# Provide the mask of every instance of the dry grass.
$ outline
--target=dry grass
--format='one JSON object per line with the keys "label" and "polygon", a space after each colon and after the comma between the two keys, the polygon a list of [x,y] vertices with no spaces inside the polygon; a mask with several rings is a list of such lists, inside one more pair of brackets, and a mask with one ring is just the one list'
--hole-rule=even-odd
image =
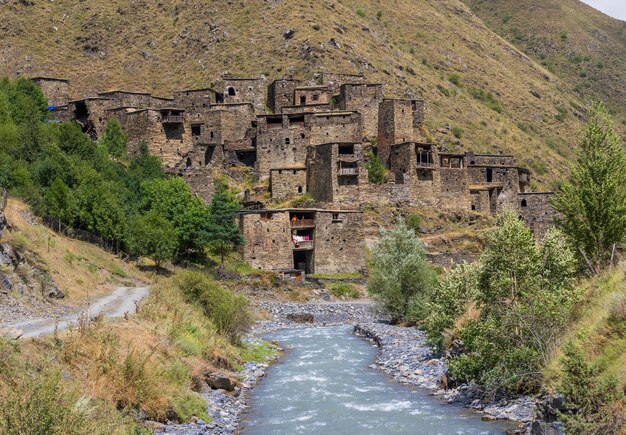
{"label": "dry grass", "polygon": [[37,264],[50,272],[56,283],[66,295],[65,302],[75,305],[87,303],[94,298],[111,292],[114,288],[122,286],[134,286],[141,282],[149,282],[149,277],[142,273],[131,264],[126,263],[114,256],[94,245],[62,236],[39,224],[27,205],[21,201],[13,198],[8,201],[6,216],[15,229],[11,232],[7,232],[2,236],[13,244],[24,248],[33,253]]}
{"label": "dry grass", "polygon": [[[340,2],[316,2],[244,0],[233,7],[225,2],[192,0],[179,5],[149,1],[141,4],[128,0],[74,2],[69,0],[30,3],[13,0],[0,11],[5,25],[0,32],[5,63],[0,64],[0,73],[64,76],[72,80],[76,96],[110,87],[149,91],[166,96],[174,89],[208,85],[226,71],[239,76],[267,75],[271,80],[287,73],[306,80],[320,70],[354,73],[363,72],[371,81],[386,84],[388,96],[422,96],[428,101],[427,134],[452,149],[461,147],[481,152],[504,152],[517,154],[521,163],[534,169],[540,186],[545,186],[563,175],[581,113],[570,104],[585,106],[565,83],[497,36],[459,0],[398,0],[391,6],[375,0],[344,0]],[[504,109],[498,113],[476,97],[478,90],[487,91]],[[562,120],[555,119],[556,107],[568,107],[569,116]],[[460,140],[453,136],[450,126],[462,127],[464,134]],[[283,34],[288,28],[296,31],[291,39],[284,41]],[[451,74],[457,74],[459,86],[447,81]],[[339,43],[339,49],[329,45],[331,37]],[[539,93],[541,98],[532,97],[531,90]]]}

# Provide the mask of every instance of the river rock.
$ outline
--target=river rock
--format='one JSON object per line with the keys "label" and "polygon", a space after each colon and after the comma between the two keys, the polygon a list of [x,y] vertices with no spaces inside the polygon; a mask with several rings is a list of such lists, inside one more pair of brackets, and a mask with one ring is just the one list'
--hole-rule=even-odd
{"label": "river rock", "polygon": [[237,381],[226,376],[214,373],[206,375],[206,381],[209,386],[210,387],[215,390],[224,390],[230,392],[234,391],[236,386],[238,382]]}
{"label": "river rock", "polygon": [[296,323],[313,323],[314,321],[314,317],[312,314],[308,313],[298,313],[290,314],[292,313],[288,314],[287,314],[286,318]]}

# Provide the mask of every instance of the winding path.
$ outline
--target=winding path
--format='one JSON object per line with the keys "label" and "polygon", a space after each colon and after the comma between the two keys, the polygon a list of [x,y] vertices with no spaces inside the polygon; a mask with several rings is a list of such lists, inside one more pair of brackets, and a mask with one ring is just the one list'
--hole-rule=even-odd
{"label": "winding path", "polygon": [[[96,300],[87,307],[86,310],[78,312],[58,318],[38,318],[6,325],[4,329],[9,328],[15,330],[17,335],[21,338],[30,338],[48,334],[54,332],[55,328],[59,331],[66,329],[77,322],[81,315],[86,315],[89,317],[94,317],[101,314],[107,317],[120,317],[127,313],[136,313],[136,303],[143,299],[149,292],[149,287],[120,287],[110,294]],[[21,333],[17,334],[18,329]]]}

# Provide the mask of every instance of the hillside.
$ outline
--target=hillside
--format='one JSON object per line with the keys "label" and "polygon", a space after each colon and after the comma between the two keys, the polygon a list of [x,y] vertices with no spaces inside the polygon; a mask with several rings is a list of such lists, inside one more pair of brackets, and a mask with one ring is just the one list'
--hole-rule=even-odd
{"label": "hillside", "polygon": [[523,0],[514,2],[503,0],[468,0],[464,2],[493,30],[512,43],[518,48],[561,78],[567,86],[579,97],[584,99],[593,98],[600,99],[606,102],[616,115],[617,123],[626,124],[626,87],[626,22],[612,18],[594,9],[578,0],[555,0],[548,2],[537,0]]}
{"label": "hillside", "polygon": [[169,95],[172,90],[207,85],[226,72],[240,76],[264,74],[271,79],[287,74],[306,79],[323,70],[365,74],[370,81],[386,84],[388,96],[421,95],[428,103],[427,124],[433,137],[451,148],[461,147],[481,152],[503,152],[517,154],[520,163],[531,167],[541,187],[548,187],[563,174],[566,163],[571,157],[570,147],[584,113],[585,102],[570,91],[572,87],[495,34],[463,3],[457,0],[396,0],[392,5],[374,0],[310,2],[249,0],[236,3],[192,0],[172,4],[148,0],[140,2],[128,0],[74,2],[63,0],[53,2],[12,0],[3,5],[0,29],[0,75],[47,75],[70,78],[76,96],[110,88],[150,91],[158,95]]}

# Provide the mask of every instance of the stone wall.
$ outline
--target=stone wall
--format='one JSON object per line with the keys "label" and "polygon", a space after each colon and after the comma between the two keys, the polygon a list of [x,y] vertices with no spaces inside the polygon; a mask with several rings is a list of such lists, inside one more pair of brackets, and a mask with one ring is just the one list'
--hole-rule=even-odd
{"label": "stone wall", "polygon": [[362,138],[362,132],[361,117],[359,113],[355,112],[329,112],[325,113],[316,113],[310,115],[310,144],[313,145],[328,143],[352,142],[353,143],[360,142]]}
{"label": "stone wall", "polygon": [[174,92],[173,104],[178,107],[185,109],[186,112],[190,113],[200,112],[202,113],[207,111],[210,105],[218,103],[218,98],[221,102],[222,97],[218,92],[210,88],[204,88],[206,89],[183,90]]}
{"label": "stone wall", "polygon": [[363,137],[369,139],[375,139],[378,135],[378,121],[379,105],[383,98],[383,87],[379,84],[345,84],[340,87],[339,106],[341,110],[356,111],[361,114],[363,129]]}
{"label": "stone wall", "polygon": [[353,83],[351,84],[362,83],[366,83],[367,80],[366,77],[361,74],[346,74],[330,72],[321,72],[321,83],[329,87],[330,95],[338,95],[340,91],[340,87],[344,84]]}
{"label": "stone wall", "polygon": [[226,152],[245,151],[254,150],[256,146],[255,141],[256,132],[252,122],[255,120],[254,107],[249,103],[239,103],[235,104],[218,104],[210,106],[210,112],[206,115],[208,130],[214,132],[215,143],[223,145]]}
{"label": "stone wall", "polygon": [[332,104],[317,104],[313,105],[299,106],[300,105],[293,106],[291,105],[287,106],[283,106],[282,113],[289,114],[301,114],[317,112],[328,112],[332,111]]}
{"label": "stone wall", "polygon": [[256,140],[257,144],[257,169],[261,177],[268,177],[270,169],[305,163],[307,148],[310,143],[310,115],[291,115],[284,114],[278,115],[258,116]]}
{"label": "stone wall", "polygon": [[293,247],[291,236],[289,213],[285,211],[263,211],[259,212],[242,213],[239,217],[239,225],[246,243],[242,249],[243,259],[255,268],[268,270],[285,269],[293,269]]}
{"label": "stone wall", "polygon": [[305,87],[298,87],[294,89],[294,97],[292,105],[306,106],[311,105],[328,104],[330,103],[329,90],[327,86],[307,86]]}
{"label": "stone wall", "polygon": [[274,113],[282,113],[284,106],[294,106],[294,89],[302,85],[302,81],[289,78],[281,78],[283,79],[276,80],[271,83],[268,88],[268,108]]}
{"label": "stone wall", "polygon": [[98,96],[111,100],[111,108],[124,107],[147,108],[160,108],[163,104],[167,103],[171,104],[172,100],[156,98],[149,93],[114,90],[115,91],[99,92]]}
{"label": "stone wall", "polygon": [[540,241],[550,227],[554,226],[555,222],[559,215],[551,206],[551,201],[553,196],[553,192],[543,192],[539,193],[521,193],[517,195],[517,208],[520,216],[524,221],[532,230],[535,237],[536,241]]}
{"label": "stone wall", "polygon": [[411,100],[393,99],[385,99],[379,104],[378,127],[378,138],[377,142],[378,156],[383,164],[388,168],[390,167],[390,158],[391,146],[395,144],[407,142],[416,141],[417,139],[414,134],[412,106]]}
{"label": "stone wall", "polygon": [[469,189],[469,184],[466,170],[454,168],[439,168],[440,180],[440,186],[438,198],[439,207],[444,209],[453,210],[471,210],[471,197]]}
{"label": "stone wall", "polygon": [[36,77],[31,79],[42,91],[48,102],[48,106],[62,106],[67,104],[70,99],[69,92],[69,81],[63,79],[40,77]]}
{"label": "stone wall", "polygon": [[265,113],[267,108],[267,81],[264,77],[258,78],[233,78],[227,77],[221,79],[221,91],[224,97],[224,103],[252,103],[256,114]]}
{"label": "stone wall", "polygon": [[103,97],[92,97],[81,100],[77,100],[71,101],[68,105],[68,110],[76,121],[81,125],[83,132],[90,135],[94,140],[98,137],[112,114],[109,110],[113,108],[114,101]]}
{"label": "stone wall", "polygon": [[305,166],[294,166],[290,167],[278,168],[270,170],[270,187],[272,199],[276,201],[284,201],[301,195],[306,192],[307,178],[307,172]]}
{"label": "stone wall", "polygon": [[307,151],[307,158],[306,162],[307,172],[307,188],[315,200],[320,202],[333,203],[333,171],[332,144],[321,144],[323,145],[310,146]]}
{"label": "stone wall", "polygon": [[315,273],[329,274],[338,273],[350,273],[361,272],[365,266],[365,247],[363,223],[363,214],[359,212],[334,211],[317,211],[316,216],[314,267]]}
{"label": "stone wall", "polygon": [[515,166],[516,164],[515,157],[511,155],[497,155],[477,154],[470,152],[467,153],[468,166],[492,166],[490,167],[499,166]]}

